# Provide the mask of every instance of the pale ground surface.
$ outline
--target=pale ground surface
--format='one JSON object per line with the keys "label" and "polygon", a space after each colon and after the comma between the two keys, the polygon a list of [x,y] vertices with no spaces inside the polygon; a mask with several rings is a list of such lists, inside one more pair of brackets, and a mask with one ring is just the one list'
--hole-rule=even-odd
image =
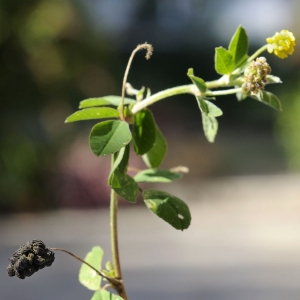
{"label": "pale ground surface", "polygon": [[[187,231],[181,232],[175,230],[152,214],[143,206],[131,206],[121,210],[119,219],[121,256],[125,280],[130,300],[152,300],[156,299],[169,300],[197,299],[210,300],[300,300],[300,175],[279,175],[277,176],[245,177],[228,178],[186,185],[179,182],[167,186],[169,191],[189,203],[193,218],[191,226]],[[63,247],[83,257],[94,244],[100,244],[106,252],[105,258],[109,259],[109,221],[107,208],[94,211],[60,211],[41,214],[31,214],[13,215],[0,220],[1,231],[0,260],[0,300],[33,300],[37,299],[50,300],[89,300],[93,293],[77,283],[77,275],[80,263],[63,253],[56,253],[56,260],[51,268],[45,269],[24,281],[6,276],[7,259],[20,244],[32,239],[42,239],[48,247]]]}

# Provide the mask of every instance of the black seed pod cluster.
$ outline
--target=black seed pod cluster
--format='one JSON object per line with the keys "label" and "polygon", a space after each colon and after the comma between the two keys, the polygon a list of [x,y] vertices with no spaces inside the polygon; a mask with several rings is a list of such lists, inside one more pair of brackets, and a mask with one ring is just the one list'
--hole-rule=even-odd
{"label": "black seed pod cluster", "polygon": [[7,269],[7,274],[11,277],[16,275],[18,278],[23,279],[32,275],[39,270],[44,268],[45,266],[47,267],[51,266],[55,258],[54,252],[47,248],[43,242],[39,240],[34,240],[26,243],[25,245],[21,245],[19,249],[17,249],[11,258],[9,258],[10,263]]}

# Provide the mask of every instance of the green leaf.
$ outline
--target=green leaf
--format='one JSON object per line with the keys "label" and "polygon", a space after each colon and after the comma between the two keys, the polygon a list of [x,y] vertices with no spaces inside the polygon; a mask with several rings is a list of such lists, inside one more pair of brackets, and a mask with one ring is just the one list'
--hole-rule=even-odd
{"label": "green leaf", "polygon": [[138,155],[142,155],[146,153],[152,148],[155,141],[156,126],[155,125],[154,119],[151,112],[147,109],[141,111],[136,114],[134,119],[133,138],[134,147],[135,151]]}
{"label": "green leaf", "polygon": [[175,228],[178,229],[183,230],[188,228],[191,221],[191,217],[189,209],[185,202],[178,198],[174,196],[163,191],[155,190],[144,190],[143,195],[144,201],[147,206],[152,212]]}
{"label": "green leaf", "polygon": [[223,113],[220,108],[219,108],[214,104],[209,101],[205,100],[202,98],[198,96],[196,96],[197,102],[199,107],[201,111],[202,112],[206,114],[207,116],[212,117],[217,117],[222,115]]}
{"label": "green leaf", "polygon": [[229,51],[222,47],[217,47],[215,50],[215,69],[217,73],[222,75],[229,74],[234,70],[234,64],[232,55]]}
{"label": "green leaf", "polygon": [[203,129],[206,137],[209,142],[213,143],[215,139],[218,129],[218,123],[215,117],[208,116],[207,114],[203,113],[202,112],[202,117]]}
{"label": "green leaf", "polygon": [[[125,147],[121,148],[119,152],[114,153],[114,163],[111,169],[111,173],[113,173],[120,165],[120,169],[125,173],[127,168],[129,157],[129,145],[128,143]],[[126,155],[125,157],[125,153],[126,151]],[[122,161],[122,165],[121,163]]]}
{"label": "green leaf", "polygon": [[94,119],[109,118],[118,118],[119,114],[117,110],[112,108],[107,107],[105,108],[89,108],[78,111],[69,116],[65,121],[65,123],[67,123],[77,121]]}
{"label": "green leaf", "polygon": [[155,168],[159,167],[163,160],[166,154],[167,150],[167,143],[163,135],[159,129],[156,124],[156,128],[155,141],[152,148],[145,154],[142,157],[146,165],[150,168]]}
{"label": "green leaf", "polygon": [[261,95],[260,99],[258,96],[250,96],[253,98],[271,107],[276,110],[281,111],[282,111],[282,106],[280,101],[278,97],[275,95],[269,92],[263,91],[261,91]]}
{"label": "green leaf", "polygon": [[117,295],[113,294],[106,290],[99,290],[97,291],[96,291],[91,299],[92,300],[124,300],[123,298]]}
{"label": "green leaf", "polygon": [[234,69],[235,69],[241,65],[241,64],[247,60],[248,56],[247,54],[248,50],[248,37],[246,32],[244,28],[240,26],[239,26],[236,31],[231,40],[228,49],[231,54],[233,58]]}
{"label": "green leaf", "polygon": [[134,180],[137,182],[171,182],[174,180],[181,178],[181,174],[169,171],[169,170],[168,170],[147,169],[140,172],[135,175]]}
{"label": "green leaf", "polygon": [[133,178],[126,174],[129,158],[130,149],[129,144],[118,152],[114,154],[114,164],[112,168],[112,171],[108,179],[108,183],[115,192],[126,200],[132,203],[135,203],[139,190],[137,183],[135,182]]}
{"label": "green leaf", "polygon": [[97,124],[92,128],[89,141],[92,152],[97,156],[105,156],[114,153],[118,151],[130,142],[132,137],[131,134],[128,123],[123,121],[115,120],[108,120],[110,121],[105,121]]}
{"label": "green leaf", "polygon": [[122,197],[127,201],[131,203],[135,203],[136,201],[139,190],[139,188],[135,180],[131,177],[128,174],[124,173],[118,169],[116,169],[109,179],[109,183],[114,191],[119,195]]}
{"label": "green leaf", "polygon": [[[80,283],[86,287],[91,290],[97,290],[100,288],[101,280],[102,277],[98,274],[95,271],[85,264],[82,264],[79,273],[79,279]],[[103,255],[103,250],[98,246],[94,247],[93,247],[91,251],[87,254],[84,260],[91,265],[96,269],[100,271],[101,270],[101,266]]]}
{"label": "green leaf", "polygon": [[200,111],[206,114],[208,114],[209,113],[209,109],[207,104],[203,98],[199,96],[196,96],[196,98]]}
{"label": "green leaf", "polygon": [[[121,102],[122,97],[118,96],[108,95],[110,96],[106,96],[95,98],[91,98],[81,101],[79,107],[80,109],[85,108],[97,106],[105,106],[109,105],[118,106]],[[127,104],[136,103],[136,101],[130,98],[124,98],[124,104]]]}
{"label": "green leaf", "polygon": [[191,68],[189,69],[188,70],[187,76],[188,74],[188,76],[191,80],[197,87],[201,93],[205,93],[207,88],[204,80],[198,77],[194,76],[194,73],[192,68]]}
{"label": "green leaf", "polygon": [[211,117],[218,117],[222,115],[223,113],[221,109],[216,106],[216,105],[209,101],[205,100],[204,100],[208,108],[208,112],[207,115]]}

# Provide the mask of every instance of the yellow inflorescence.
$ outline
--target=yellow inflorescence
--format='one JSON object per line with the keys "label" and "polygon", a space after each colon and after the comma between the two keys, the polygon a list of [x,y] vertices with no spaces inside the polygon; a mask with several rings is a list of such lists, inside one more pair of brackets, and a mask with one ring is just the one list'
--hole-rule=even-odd
{"label": "yellow inflorescence", "polygon": [[296,40],[292,32],[291,32],[287,30],[282,30],[280,33],[276,32],[276,34],[272,37],[267,38],[266,40],[268,44],[267,47],[268,52],[271,53],[274,51],[274,54],[280,58],[285,58],[289,55],[290,55],[294,52],[294,48],[296,44],[295,42]]}

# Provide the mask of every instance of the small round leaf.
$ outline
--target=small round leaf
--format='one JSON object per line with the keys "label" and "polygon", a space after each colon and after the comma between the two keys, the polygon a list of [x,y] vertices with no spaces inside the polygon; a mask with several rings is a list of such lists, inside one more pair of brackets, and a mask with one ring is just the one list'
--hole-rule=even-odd
{"label": "small round leaf", "polygon": [[105,156],[109,154],[112,154],[118,151],[130,142],[132,137],[129,127],[128,123],[123,121],[115,120],[106,121],[96,124],[92,129],[90,135],[90,147],[93,153],[97,156]]}
{"label": "small round leaf", "polygon": [[175,228],[181,230],[187,229],[189,226],[191,221],[191,217],[189,209],[185,202],[178,198],[170,194],[163,191],[155,190],[144,190],[143,195],[144,201],[147,206],[152,212]]}

